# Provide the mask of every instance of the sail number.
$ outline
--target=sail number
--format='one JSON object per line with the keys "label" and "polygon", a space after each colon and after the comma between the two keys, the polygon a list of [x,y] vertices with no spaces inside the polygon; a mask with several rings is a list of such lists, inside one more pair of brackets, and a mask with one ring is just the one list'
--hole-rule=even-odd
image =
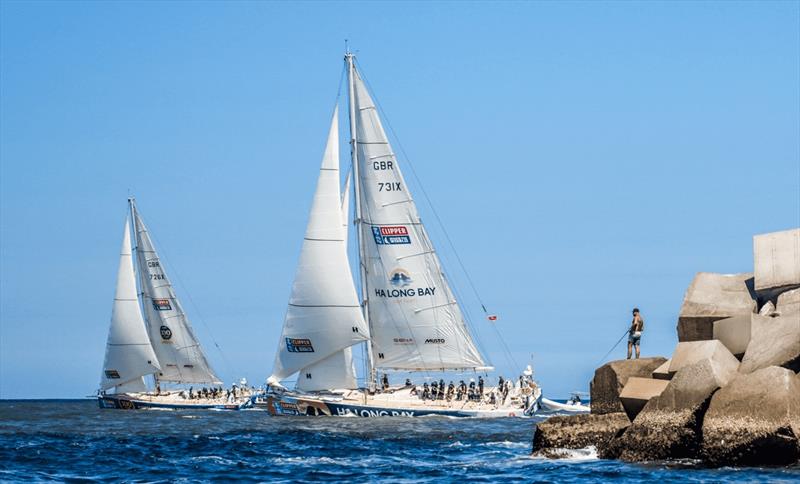
{"label": "sail number", "polygon": [[166,279],[165,275],[163,274],[150,274],[151,281],[152,280],[162,280]]}
{"label": "sail number", "polygon": [[391,192],[394,191],[402,191],[401,182],[378,182],[379,191]]}
{"label": "sail number", "polygon": [[393,170],[393,161],[374,161],[373,164],[373,169],[376,170]]}

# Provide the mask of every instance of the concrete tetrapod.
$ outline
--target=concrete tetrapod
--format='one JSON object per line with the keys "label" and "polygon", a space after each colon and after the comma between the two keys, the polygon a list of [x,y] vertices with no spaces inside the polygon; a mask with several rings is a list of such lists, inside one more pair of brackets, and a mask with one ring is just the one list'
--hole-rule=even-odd
{"label": "concrete tetrapod", "polygon": [[667,360],[662,357],[653,357],[640,359],[618,360],[607,363],[597,369],[590,384],[591,414],[602,414],[620,412],[625,411],[619,400],[619,395],[627,381],[631,376],[644,377],[650,377],[652,372]]}
{"label": "concrete tetrapod", "polygon": [[777,298],[777,304],[775,310],[779,315],[800,314],[800,288],[788,291],[787,291],[780,294]]}
{"label": "concrete tetrapod", "polygon": [[620,395],[620,400],[629,419],[633,421],[649,400],[661,394],[670,382],[668,380],[636,377],[630,377]]}
{"label": "concrete tetrapod", "polygon": [[754,273],[755,277],[755,288],[759,293],[763,293],[780,288],[800,285],[800,229],[787,230],[753,236]]}
{"label": "concrete tetrapod", "polygon": [[782,366],[796,372],[800,370],[800,312],[783,316],[771,317],[752,314],[751,331],[751,338],[739,369],[743,373],[750,373],[762,368],[773,366]]}
{"label": "concrete tetrapod", "polygon": [[629,428],[609,445],[609,454],[618,455],[621,459],[629,461],[640,461],[661,460],[671,458],[692,458],[697,456],[700,448],[701,424],[711,396],[719,387],[723,386],[735,376],[738,363],[731,355],[734,363],[727,359],[723,360],[705,359],[680,369],[674,376],[662,393],[648,402]]}
{"label": "concrete tetrapod", "polygon": [[667,380],[671,379],[672,375],[669,371],[669,367],[671,363],[671,359],[669,359],[661,365],[652,372],[652,378],[656,379]]}
{"label": "concrete tetrapod", "polygon": [[739,362],[721,342],[717,340],[703,341],[679,342],[673,355],[670,361],[669,372],[674,375],[676,372],[685,367],[706,359],[712,360],[728,366],[738,367]]}
{"label": "concrete tetrapod", "polygon": [[741,360],[749,343],[751,335],[751,314],[745,314],[713,322],[713,335],[714,339],[718,340],[735,356]]}
{"label": "concrete tetrapod", "polygon": [[727,385],[713,395],[703,423],[702,456],[708,463],[715,466],[730,465],[788,465],[797,462],[800,456],[800,376],[785,368],[772,366],[747,374],[740,374]]}
{"label": "concrete tetrapod", "polygon": [[752,274],[747,273],[739,274],[722,274],[699,272],[695,277],[687,290],[680,310],[677,328],[679,342],[688,341],[713,340],[713,322],[738,315],[753,313],[757,306],[755,299]]}
{"label": "concrete tetrapod", "polygon": [[599,415],[587,414],[564,416],[555,416],[537,424],[533,439],[533,455],[555,458],[564,457],[563,449],[580,449],[595,445],[602,456],[608,443],[631,424],[623,412]]}

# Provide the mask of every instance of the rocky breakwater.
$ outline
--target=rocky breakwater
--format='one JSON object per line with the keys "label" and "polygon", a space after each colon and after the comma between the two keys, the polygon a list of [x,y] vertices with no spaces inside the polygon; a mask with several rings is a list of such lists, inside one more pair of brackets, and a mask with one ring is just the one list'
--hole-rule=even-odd
{"label": "rocky breakwater", "polygon": [[617,458],[628,461],[648,461],[687,458],[698,459],[710,466],[743,465],[791,465],[800,463],[800,229],[754,236],[754,274],[731,274],[698,273],[687,290],[677,324],[678,344],[670,359],[651,358],[610,362],[597,369],[591,384],[592,411],[591,415],[554,417],[538,425],[533,438],[533,454],[557,458],[566,450],[595,445],[601,458]]}

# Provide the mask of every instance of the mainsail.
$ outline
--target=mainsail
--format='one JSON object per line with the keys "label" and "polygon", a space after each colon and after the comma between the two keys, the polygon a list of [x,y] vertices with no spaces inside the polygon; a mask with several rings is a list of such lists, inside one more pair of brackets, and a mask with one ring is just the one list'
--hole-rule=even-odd
{"label": "mainsail", "polygon": [[368,339],[369,332],[361,311],[350,270],[346,248],[346,233],[343,224],[340,190],[338,129],[337,112],[334,112],[312,206],[272,373],[267,382],[275,383],[300,371],[297,387],[303,390],[316,390],[355,387],[355,374],[352,363],[351,346]]}
{"label": "mainsail", "polygon": [[130,221],[126,219],[117,278],[115,295],[100,386],[101,392],[116,386],[116,391],[144,391],[146,388],[142,377],[159,371],[159,364],[147,335],[137,296],[130,237]]}
{"label": "mainsail", "polygon": [[132,199],[131,206],[137,238],[137,253],[142,299],[149,330],[149,337],[161,367],[158,377],[159,381],[182,383],[201,383],[218,384],[222,383],[212,370],[184,312],[156,252],[147,229]]}
{"label": "mainsail", "polygon": [[361,258],[364,265],[366,293],[368,300],[368,318],[372,340],[373,366],[377,368],[412,370],[475,369],[486,366],[467,328],[463,314],[443,274],[439,260],[420,220],[415,203],[411,196],[380,120],[376,107],[355,67],[351,65],[350,70],[356,129],[354,136],[357,142],[358,184],[360,195]]}

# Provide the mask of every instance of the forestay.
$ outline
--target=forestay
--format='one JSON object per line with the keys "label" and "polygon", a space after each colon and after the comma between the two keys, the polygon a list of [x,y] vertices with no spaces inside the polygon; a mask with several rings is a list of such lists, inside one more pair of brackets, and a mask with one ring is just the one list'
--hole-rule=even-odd
{"label": "forestay", "polygon": [[372,100],[362,80],[354,69],[355,103],[358,149],[360,196],[362,219],[362,261],[365,265],[369,318],[375,367],[411,370],[466,369],[484,367],[484,361],[467,329],[463,315],[442,273],[440,263],[422,224]]}
{"label": "forestay", "polygon": [[218,384],[222,383],[211,368],[190,324],[156,252],[147,229],[133,202],[131,204],[137,236],[137,254],[143,305],[148,325],[150,341],[161,365],[157,380],[180,383],[201,383]]}
{"label": "forestay", "polygon": [[135,388],[139,391],[144,391],[143,376],[155,373],[160,367],[147,335],[137,296],[130,237],[130,221],[126,219],[117,277],[115,295],[100,386],[100,390],[104,391],[115,386],[117,391]]}
{"label": "forestay", "polygon": [[340,192],[338,129],[337,112],[333,117],[310,214],[272,374],[267,381],[274,383],[286,378],[299,371],[298,388],[305,390],[316,390],[336,388],[354,388],[355,382],[351,353],[343,350],[368,339],[369,333],[360,308],[348,261],[342,215]]}

